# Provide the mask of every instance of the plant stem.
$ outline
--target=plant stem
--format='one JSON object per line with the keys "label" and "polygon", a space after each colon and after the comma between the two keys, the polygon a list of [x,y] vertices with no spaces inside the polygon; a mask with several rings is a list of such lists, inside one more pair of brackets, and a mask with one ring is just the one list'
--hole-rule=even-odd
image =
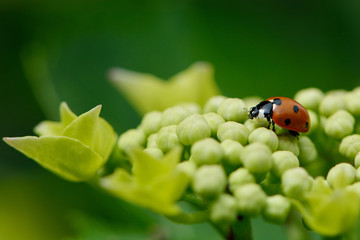
{"label": "plant stem", "polygon": [[165,216],[169,219],[175,222],[185,224],[194,224],[204,222],[209,220],[209,212],[206,210],[202,211],[201,211],[190,213],[180,212],[179,214],[172,216]]}
{"label": "plant stem", "polygon": [[227,240],[252,240],[253,238],[252,230],[251,219],[248,217],[239,216],[237,221],[231,225],[230,231],[226,237],[227,237]]}

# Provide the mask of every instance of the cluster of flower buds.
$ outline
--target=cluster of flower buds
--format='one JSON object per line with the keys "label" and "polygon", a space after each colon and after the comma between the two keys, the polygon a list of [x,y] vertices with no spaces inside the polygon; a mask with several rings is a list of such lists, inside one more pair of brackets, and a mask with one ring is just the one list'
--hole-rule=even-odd
{"label": "cluster of flower buds", "polygon": [[[190,179],[189,188],[184,194],[194,194],[203,200],[210,211],[210,220],[216,223],[233,223],[239,216],[255,217],[261,215],[267,220],[276,223],[284,223],[293,205],[300,211],[309,227],[325,235],[337,235],[351,228],[357,220],[359,207],[360,191],[360,133],[359,121],[360,111],[360,87],[349,92],[341,90],[324,93],[318,89],[310,88],[299,91],[294,98],[308,110],[311,121],[309,133],[294,137],[286,130],[276,126],[275,131],[268,129],[268,122],[263,119],[248,119],[248,109],[262,100],[256,97],[242,99],[219,96],[210,98],[203,109],[195,104],[185,104],[172,107],[162,112],[156,111],[147,113],[138,128],[130,130],[120,136],[118,147],[126,154],[133,148],[144,148],[146,153],[160,161],[170,150],[181,145],[184,150],[177,169],[187,175]],[[329,218],[330,212],[334,217]],[[324,222],[324,218],[330,219]]]}

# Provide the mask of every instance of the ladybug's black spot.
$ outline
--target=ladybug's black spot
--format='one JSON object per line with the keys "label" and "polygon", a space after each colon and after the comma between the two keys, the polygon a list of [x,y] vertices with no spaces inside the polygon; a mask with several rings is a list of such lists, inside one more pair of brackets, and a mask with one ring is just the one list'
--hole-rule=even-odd
{"label": "ladybug's black spot", "polygon": [[306,122],[305,125],[306,130],[307,129],[309,125],[309,122]]}
{"label": "ladybug's black spot", "polygon": [[273,101],[273,104],[277,105],[281,105],[282,103],[281,99],[277,98],[276,97]]}
{"label": "ladybug's black spot", "polygon": [[288,117],[288,119],[284,119],[286,120],[284,121],[286,125],[288,125],[292,122],[291,121]]}
{"label": "ladybug's black spot", "polygon": [[293,107],[294,112],[297,113],[299,111],[299,107],[295,105]]}

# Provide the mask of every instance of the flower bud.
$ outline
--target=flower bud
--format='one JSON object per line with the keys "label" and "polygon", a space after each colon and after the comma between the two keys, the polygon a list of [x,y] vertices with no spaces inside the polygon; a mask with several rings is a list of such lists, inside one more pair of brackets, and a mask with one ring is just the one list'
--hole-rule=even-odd
{"label": "flower bud", "polygon": [[188,146],[193,144],[197,141],[211,136],[211,130],[209,125],[203,116],[202,116],[198,114],[194,114],[187,117],[181,122],[177,125],[176,130],[176,132],[178,136],[181,143]]}
{"label": "flower bud", "polygon": [[333,114],[339,110],[341,109],[345,109],[345,102],[344,98],[345,94],[345,91],[340,90],[336,90],[328,93],[325,96],[320,103],[319,107],[319,111],[321,115],[325,115],[327,117]]}
{"label": "flower bud", "polygon": [[355,115],[358,116],[360,115],[360,91],[356,90],[354,91],[352,91],[345,94],[345,102],[346,108],[350,113]]}
{"label": "flower bud", "polygon": [[295,156],[298,156],[300,152],[297,139],[295,137],[288,134],[284,134],[286,135],[282,135],[278,136],[279,143],[278,146],[278,150],[285,150],[293,152]]}
{"label": "flower bud", "polygon": [[295,94],[294,99],[295,100],[301,104],[306,108],[314,110],[317,110],[319,105],[322,100],[324,96],[324,94],[320,89],[316,88],[306,88],[308,89],[303,89],[299,91]]}
{"label": "flower bud", "polygon": [[254,183],[248,183],[237,188],[234,193],[235,198],[238,211],[242,215],[248,216],[255,217],[259,215],[263,209],[266,203],[266,195],[259,185],[258,185]]}
{"label": "flower bud", "polygon": [[351,114],[344,110],[338,110],[337,112],[330,116],[327,120],[325,124],[325,133],[329,136],[335,138],[340,139],[352,133],[354,129],[354,125],[355,121],[354,117]]}
{"label": "flower bud", "polygon": [[231,139],[240,142],[244,146],[247,142],[249,131],[243,124],[231,121],[229,121],[222,124],[220,124],[218,130],[217,135],[218,139],[222,142],[226,139]]}
{"label": "flower bud", "polygon": [[272,154],[272,171],[277,177],[281,177],[284,172],[289,169],[299,167],[299,161],[298,159],[292,152],[288,151],[277,151]]}
{"label": "flower bud", "polygon": [[175,167],[179,170],[179,171],[184,173],[191,179],[195,176],[196,168],[196,164],[192,161],[184,161],[180,163]]}
{"label": "flower bud", "polygon": [[201,107],[196,103],[188,102],[189,103],[185,103],[178,105],[182,107],[183,107],[187,110],[192,114],[200,114],[201,110]]}
{"label": "flower bud", "polygon": [[318,116],[314,111],[310,110],[308,110],[308,112],[311,124],[310,123],[310,128],[308,132],[308,134],[310,134],[316,130],[317,128],[318,130],[319,125],[319,121]]}
{"label": "flower bud", "polygon": [[210,220],[215,223],[225,224],[234,222],[236,220],[237,214],[236,202],[234,197],[228,194],[221,194],[211,206],[210,209]]}
{"label": "flower bud", "polygon": [[250,119],[246,120],[244,124],[248,129],[251,132],[258,128],[263,127],[267,128],[269,124],[265,118],[253,118],[255,119]]}
{"label": "flower bud", "polygon": [[145,143],[145,136],[144,132],[140,129],[131,129],[127,131],[120,135],[118,142],[118,146],[122,151],[126,153],[130,150],[134,148],[140,148],[144,147]]}
{"label": "flower bud", "polygon": [[351,159],[354,159],[358,152],[360,152],[360,135],[358,134],[355,134],[347,136],[346,137],[342,139],[342,140],[339,147],[339,152],[343,155]]}
{"label": "flower bud", "polygon": [[247,108],[248,109],[252,107],[257,105],[258,104],[262,101],[263,101],[263,99],[257,96],[253,96],[249,97],[243,98],[243,102],[244,101]]}
{"label": "flower bud", "polygon": [[279,194],[267,197],[266,202],[263,213],[264,218],[268,221],[280,224],[286,223],[285,222],[289,214],[291,206],[290,201],[285,197]]}
{"label": "flower bud", "polygon": [[256,129],[252,132],[250,134],[248,138],[249,139],[249,143],[258,142],[260,142],[266,144],[273,152],[276,151],[276,150],[278,146],[278,138],[274,131],[270,130],[266,128],[261,127]]}
{"label": "flower bud", "polygon": [[180,142],[178,137],[176,133],[176,125],[169,125],[171,126],[162,127],[158,133],[157,135],[156,142],[157,146],[164,152],[166,152],[178,145]]}
{"label": "flower bud", "polygon": [[218,142],[214,139],[210,138],[206,138],[199,141],[193,144],[191,148],[191,158],[197,165],[208,164],[215,164],[220,162],[223,157],[224,154],[221,146],[219,142]]}
{"label": "flower bud", "polygon": [[232,172],[229,176],[229,185],[230,191],[234,193],[237,188],[243,185],[250,183],[255,183],[255,179],[253,175],[245,168],[238,168],[238,169]]}
{"label": "flower bud", "polygon": [[298,144],[300,152],[298,157],[301,163],[305,165],[313,162],[316,160],[318,155],[317,152],[316,148],[314,144],[310,139],[309,137],[305,136],[301,136],[300,135]]}
{"label": "flower bud", "polygon": [[211,130],[211,135],[215,137],[217,134],[218,129],[219,125],[225,122],[225,121],[221,116],[214,112],[208,112],[210,113],[203,114],[203,116],[209,125]]}
{"label": "flower bud", "polygon": [[151,156],[156,159],[160,159],[159,160],[163,158],[164,155],[162,151],[158,148],[148,148],[144,149],[144,151],[145,152]]}
{"label": "flower bud", "polygon": [[211,98],[207,101],[207,102],[204,107],[204,112],[206,113],[213,112],[217,112],[218,108],[223,101],[228,98],[222,96],[215,96]]}
{"label": "flower bud", "polygon": [[342,188],[353,183],[356,179],[356,170],[351,164],[347,163],[339,163],[329,170],[328,174],[326,179],[330,186],[334,188]]}
{"label": "flower bud", "polygon": [[217,196],[225,190],[226,184],[226,177],[224,169],[219,165],[202,165],[196,172],[193,181],[193,188],[195,192],[207,198],[213,198]]}
{"label": "flower bud", "polygon": [[221,102],[221,103],[218,108],[217,113],[223,117],[226,121],[230,121],[243,122],[247,119],[248,112],[244,101],[240,99],[236,98],[228,98]]}
{"label": "flower bud", "polygon": [[354,164],[355,167],[358,168],[360,167],[360,152],[358,152],[355,157]]}
{"label": "flower bud", "polygon": [[245,167],[246,168],[252,173],[265,173],[270,170],[272,161],[271,162],[272,153],[270,149],[267,145],[264,144],[259,142],[255,142],[244,147],[244,148],[241,153],[241,159]]}
{"label": "flower bud", "polygon": [[175,106],[167,109],[162,113],[161,120],[161,125],[162,127],[172,125],[176,125],[186,118],[187,116],[191,115],[190,111],[185,108],[186,107],[180,106]]}
{"label": "flower bud", "polygon": [[355,182],[355,183],[346,187],[346,189],[354,192],[358,195],[358,196],[360,200],[360,182]]}
{"label": "flower bud", "polygon": [[160,129],[161,125],[160,126],[161,121],[162,113],[158,111],[153,111],[148,113],[146,113],[141,122],[140,127],[144,132],[147,136],[158,131]]}
{"label": "flower bud", "polygon": [[236,166],[238,166],[240,163],[240,154],[243,148],[243,147],[239,142],[229,139],[225,139],[221,144],[224,154],[224,160],[225,160],[230,164]]}
{"label": "flower bud", "polygon": [[300,167],[296,168],[293,168],[288,170],[284,172],[281,178],[282,188],[286,196],[291,197],[298,199],[300,199],[303,197],[304,193],[310,190],[312,185],[313,180],[312,178],[307,172],[304,168]]}
{"label": "flower bud", "polygon": [[152,135],[151,133],[147,139],[147,142],[146,147],[149,148],[158,148],[158,146],[156,142],[158,134],[159,133],[153,133]]}

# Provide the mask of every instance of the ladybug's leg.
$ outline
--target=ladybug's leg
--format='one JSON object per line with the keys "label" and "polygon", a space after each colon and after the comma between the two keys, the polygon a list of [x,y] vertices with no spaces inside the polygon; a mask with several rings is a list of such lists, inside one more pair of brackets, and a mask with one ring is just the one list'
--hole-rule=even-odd
{"label": "ladybug's leg", "polygon": [[289,130],[289,132],[290,134],[298,139],[299,133],[295,131]]}
{"label": "ladybug's leg", "polygon": [[272,122],[272,129],[275,133],[275,123],[272,119],[271,124]]}
{"label": "ladybug's leg", "polygon": [[270,129],[270,127],[273,122],[270,116],[267,116],[266,118],[269,124],[267,128]]}

